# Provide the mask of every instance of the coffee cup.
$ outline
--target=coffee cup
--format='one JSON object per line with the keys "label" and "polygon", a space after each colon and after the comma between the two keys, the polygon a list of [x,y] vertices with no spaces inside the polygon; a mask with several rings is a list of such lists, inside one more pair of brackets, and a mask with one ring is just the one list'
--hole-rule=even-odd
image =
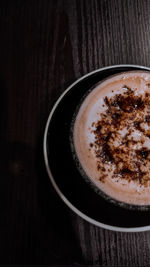
{"label": "coffee cup", "polygon": [[150,177],[149,173],[150,167],[150,81],[150,72],[143,70],[133,70],[111,75],[98,83],[87,92],[79,103],[73,116],[71,128],[71,146],[72,154],[79,172],[83,178],[95,191],[110,202],[125,208],[134,209],[146,210],[150,208]]}
{"label": "coffee cup", "polygon": [[[79,116],[81,109],[85,107],[85,103],[91,96],[92,92],[96,92],[96,88],[109,81],[116,76],[133,72],[149,73],[150,68],[144,66],[132,65],[115,65],[104,67],[87,74],[82,77],[69,86],[58,99],[50,112],[45,129],[43,147],[45,164],[49,178],[58,195],[69,208],[85,220],[97,226],[107,229],[124,232],[136,232],[150,230],[149,219],[149,215],[150,205],[145,202],[138,203],[134,201],[125,201],[132,198],[122,198],[118,199],[115,195],[110,194],[110,190],[106,191],[106,181],[107,177],[102,177],[98,181],[104,188],[95,182],[87,172],[87,168],[83,164],[75,140],[75,123],[80,121]],[[91,121],[96,123],[91,130],[91,135],[93,138],[89,143],[88,149],[93,153],[93,158],[96,154],[96,148],[93,142],[100,130],[99,125],[100,115],[96,121],[92,117]],[[132,103],[135,111],[135,121],[131,120],[139,134],[144,134],[137,129],[145,127],[145,131],[149,130],[139,121],[137,122],[138,109],[142,111],[142,102]],[[99,111],[99,115],[106,112],[111,115],[109,108],[110,102],[118,93],[114,89],[114,95],[105,94],[105,100],[103,104],[104,112]],[[140,150],[141,147],[134,148],[138,157],[140,162],[146,163],[149,157],[148,148]],[[106,152],[107,145],[101,156],[105,164],[112,166],[114,165],[113,158],[112,160]],[[120,176],[120,180],[128,182],[127,175],[128,169],[121,169],[120,163],[120,173],[116,174]],[[123,92],[126,92],[125,96],[129,98],[129,92],[133,94],[133,87],[123,83]],[[113,113],[114,125],[120,125],[119,118],[120,115]],[[109,140],[108,136],[103,135],[103,142]],[[131,140],[123,139],[132,146]],[[143,181],[144,175],[140,182],[142,187],[144,186]],[[135,89],[136,93],[135,97],[141,96]],[[131,115],[133,110],[131,110],[125,113]],[[135,180],[140,180],[139,172]],[[149,118],[145,117],[145,121],[147,125]],[[117,153],[115,151],[114,157],[116,162]],[[90,107],[87,114],[90,114],[92,109]],[[147,78],[146,87],[148,91],[148,79]],[[119,106],[121,102],[117,104],[114,100],[114,104]],[[104,142],[107,144],[112,148],[112,144]],[[76,138],[81,137],[79,133]],[[134,184],[130,176],[131,183]],[[112,132],[110,141],[112,141]],[[135,135],[132,141],[135,141]],[[101,145],[101,137],[99,141]],[[139,144],[135,143],[136,147]],[[118,113],[120,112],[118,107]],[[111,177],[115,180],[116,178]],[[114,191],[118,192],[119,190]]]}

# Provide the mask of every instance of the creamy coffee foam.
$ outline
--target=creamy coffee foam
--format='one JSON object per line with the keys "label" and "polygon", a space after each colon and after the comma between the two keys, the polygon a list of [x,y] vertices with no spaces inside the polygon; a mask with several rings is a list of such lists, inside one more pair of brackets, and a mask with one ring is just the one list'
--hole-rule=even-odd
{"label": "creamy coffee foam", "polygon": [[83,102],[76,117],[74,125],[73,136],[74,144],[77,156],[83,169],[89,178],[98,188],[111,197],[122,202],[137,205],[150,205],[150,72],[132,71],[113,76],[105,80],[95,87],[88,95]]}

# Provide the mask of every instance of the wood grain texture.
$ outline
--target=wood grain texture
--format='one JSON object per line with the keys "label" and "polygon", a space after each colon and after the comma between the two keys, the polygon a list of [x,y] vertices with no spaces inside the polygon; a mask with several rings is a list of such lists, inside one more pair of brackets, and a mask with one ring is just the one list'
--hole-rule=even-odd
{"label": "wood grain texture", "polygon": [[89,224],[67,209],[58,197],[49,183],[43,162],[42,149],[42,141],[45,124],[50,110],[58,97],[66,88],[71,83],[88,72],[100,67],[115,64],[136,64],[150,66],[150,0],[128,0],[124,1],[116,0],[25,0],[17,0],[9,1],[0,1],[0,101],[1,119],[0,123],[1,145],[1,171],[0,188],[1,198],[0,209],[1,213],[0,232],[0,264],[73,264],[78,266],[84,264],[106,266],[148,266],[150,262],[150,232],[129,234],[108,231]]}

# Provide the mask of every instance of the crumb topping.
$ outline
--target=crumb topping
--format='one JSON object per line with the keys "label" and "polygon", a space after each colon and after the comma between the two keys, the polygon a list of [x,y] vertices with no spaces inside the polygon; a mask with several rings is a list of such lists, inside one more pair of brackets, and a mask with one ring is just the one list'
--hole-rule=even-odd
{"label": "crumb topping", "polygon": [[93,122],[91,126],[91,131],[94,135],[94,142],[89,144],[90,150],[92,150],[96,157],[97,161],[97,169],[99,173],[99,180],[104,183],[108,172],[111,172],[111,178],[124,179],[129,182],[133,181],[142,186],[148,186],[148,182],[150,181],[150,173],[149,175],[150,167],[150,93],[146,92],[140,95],[135,93],[137,88],[132,89],[125,85],[123,86],[124,92],[108,98],[107,95],[104,99],[104,104],[106,108],[104,112],[99,114],[99,118],[97,122]]}

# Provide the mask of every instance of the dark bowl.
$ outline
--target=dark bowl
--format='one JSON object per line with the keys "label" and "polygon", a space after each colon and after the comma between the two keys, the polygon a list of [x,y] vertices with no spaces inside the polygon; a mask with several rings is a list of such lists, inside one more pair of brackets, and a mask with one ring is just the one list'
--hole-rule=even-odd
{"label": "dark bowl", "polygon": [[126,204],[113,200],[98,190],[93,190],[93,186],[89,186],[78,167],[74,158],[70,144],[70,129],[76,109],[84,95],[95,85],[99,82],[108,77],[115,74],[127,71],[136,70],[145,70],[150,71],[150,68],[134,65],[116,65],[99,69],[84,76],[71,85],[58,99],[50,113],[46,126],[44,137],[44,157],[47,171],[50,179],[55,189],[61,198],[65,203],[70,208],[76,213],[87,221],[104,228],[116,231],[129,232],[136,232],[150,230],[150,212],[146,206],[138,206]]}

